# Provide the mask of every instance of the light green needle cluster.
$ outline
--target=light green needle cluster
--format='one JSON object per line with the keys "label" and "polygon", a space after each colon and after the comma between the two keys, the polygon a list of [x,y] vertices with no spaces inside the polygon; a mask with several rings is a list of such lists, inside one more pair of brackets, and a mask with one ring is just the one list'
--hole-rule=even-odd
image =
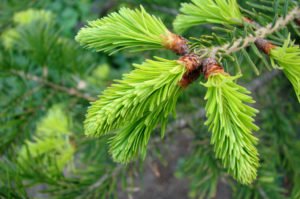
{"label": "light green needle cluster", "polygon": [[20,31],[21,31],[27,26],[31,24],[29,23],[35,22],[39,22],[45,24],[49,24],[53,23],[55,18],[52,12],[43,10],[42,10],[29,9],[24,11],[18,12],[14,14],[13,19],[15,27],[5,30],[1,35],[1,39],[6,49],[12,49],[15,44],[18,43],[20,38],[21,38]]}
{"label": "light green needle cluster", "polygon": [[131,122],[129,122],[112,137],[110,141],[110,148],[109,150],[114,160],[118,162],[127,163],[136,158],[140,155],[144,159],[146,155],[147,149],[147,145],[151,134],[157,125],[157,124],[161,124],[161,136],[163,136],[165,132],[168,119],[168,115],[173,112],[175,114],[175,109],[176,103],[180,93],[181,88],[175,88],[173,92],[173,96],[169,96],[166,100],[162,102],[153,110],[149,110],[143,114],[143,116]]}
{"label": "light green needle cluster", "polygon": [[52,13],[53,12],[43,10],[27,9],[29,10],[22,11],[15,14],[13,18],[14,23],[19,25],[23,25],[31,23],[33,21],[37,20],[47,23],[53,22],[55,17],[54,16]]}
{"label": "light green needle cluster", "polygon": [[126,8],[121,8],[119,12],[112,13],[108,16],[98,20],[89,22],[88,26],[81,29],[75,39],[82,45],[88,48],[96,49],[96,51],[100,51],[107,52],[112,54],[120,50],[126,49],[130,49],[132,51],[139,51],[146,50],[159,49],[163,48],[165,39],[170,33],[160,19],[147,13],[141,5],[141,8],[133,10]]}
{"label": "light green needle cluster", "polygon": [[205,124],[209,126],[209,129],[212,133],[211,142],[214,146],[216,157],[221,159],[223,165],[234,178],[241,183],[245,184],[249,184],[257,177],[257,170],[259,163],[258,153],[256,147],[257,139],[250,133],[259,129],[254,123],[253,117],[259,112],[257,110],[245,104],[246,103],[254,103],[253,99],[249,96],[250,92],[245,88],[238,85],[234,82],[239,76],[232,77],[225,73],[218,73],[210,76],[204,86],[207,87],[207,92],[205,98],[207,101],[206,108],[207,120]]}
{"label": "light green needle cluster", "polygon": [[11,28],[6,30],[2,33],[1,38],[2,41],[4,46],[7,50],[12,49],[15,43],[20,37],[20,35],[18,31],[14,28]]}
{"label": "light green needle cluster", "polygon": [[182,14],[179,14],[173,23],[175,31],[178,33],[183,33],[188,29],[193,26],[210,23],[221,24],[242,24],[242,15],[240,11],[236,0],[192,0],[192,3],[183,3],[180,10]]}
{"label": "light green needle cluster", "polygon": [[124,75],[122,80],[119,80],[114,84],[103,92],[98,101],[93,102],[89,108],[85,122],[85,134],[92,136],[101,136],[113,130],[117,130],[116,134],[111,141],[111,153],[115,160],[121,162],[127,162],[139,153],[145,154],[146,147],[150,134],[159,122],[162,126],[162,136],[163,136],[168,116],[174,109],[179,94],[182,89],[178,84],[186,70],[181,62],[168,60],[160,58],[155,58],[155,60],[147,60],[141,64],[135,64],[135,69],[130,73]]}
{"label": "light green needle cluster", "polygon": [[273,49],[270,51],[270,55],[272,62],[273,67],[278,68],[275,63],[274,60],[277,62],[280,67],[279,69],[282,69],[284,73],[291,83],[292,84],[299,102],[300,104],[300,50],[299,46],[294,45],[290,40],[290,36],[285,42],[283,46],[284,47],[277,47]]}
{"label": "light green needle cluster", "polygon": [[[70,143],[69,137],[71,133],[70,132],[70,122],[65,114],[62,109],[60,105],[55,105],[50,109],[45,117],[39,122],[34,136],[32,141],[27,140],[25,146],[21,148],[19,154],[18,159],[21,164],[25,166],[31,164],[31,158],[43,158],[44,164],[48,166],[48,172],[54,172],[58,169],[61,173],[68,162],[72,159],[74,152],[74,147]],[[49,161],[54,161],[50,165]]]}

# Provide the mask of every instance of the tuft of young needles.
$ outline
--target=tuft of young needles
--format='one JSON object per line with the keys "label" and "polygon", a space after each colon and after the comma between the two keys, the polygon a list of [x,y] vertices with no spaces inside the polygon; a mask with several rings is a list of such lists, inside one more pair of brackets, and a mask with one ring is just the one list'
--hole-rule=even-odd
{"label": "tuft of young needles", "polygon": [[162,127],[162,131],[161,135],[163,136],[169,114],[174,112],[177,99],[182,89],[178,84],[186,70],[183,63],[175,60],[168,60],[156,57],[155,60],[147,60],[141,64],[135,64],[135,69],[130,73],[124,75],[122,80],[118,80],[102,93],[99,100],[92,103],[88,110],[85,122],[85,134],[92,136],[101,136],[113,130],[117,130],[115,135],[111,138],[110,145],[110,151],[115,160],[121,162],[128,162],[140,153],[144,156],[148,140],[151,133],[159,122]]}
{"label": "tuft of young needles", "polygon": [[29,9],[24,11],[18,12],[15,14],[14,15],[13,20],[15,24],[20,25],[25,25],[37,20],[39,21],[43,21],[45,23],[51,23],[53,22],[55,18],[52,12],[43,10]]}
{"label": "tuft of young needles", "polygon": [[182,33],[191,27],[198,25],[211,23],[214,24],[243,24],[243,18],[236,0],[192,0],[192,3],[183,3],[180,10],[182,12],[176,18],[173,24],[176,33]]}
{"label": "tuft of young needles", "polygon": [[[289,37],[284,43],[283,47],[278,47],[274,48],[270,51],[270,55],[273,67],[276,68],[283,70],[283,71],[285,75],[289,80],[293,86],[294,89],[299,102],[300,104],[300,49],[298,45],[294,45],[293,41],[292,43]],[[277,65],[276,67],[276,63],[280,66],[278,67]]]}
{"label": "tuft of young needles", "polygon": [[257,143],[257,139],[253,136],[252,131],[257,131],[259,128],[254,123],[254,117],[259,111],[245,104],[246,103],[254,103],[254,100],[249,96],[250,92],[245,88],[235,83],[235,80],[239,78],[241,75],[233,76],[223,72],[224,73],[216,73],[209,76],[207,82],[202,84],[208,89],[205,98],[207,100],[206,109],[207,120],[205,124],[207,125],[212,133],[211,144],[213,144],[215,153],[217,158],[221,159],[223,165],[236,180],[243,184],[251,184],[256,179],[259,162],[258,153],[255,146]]}
{"label": "tuft of young needles", "polygon": [[75,39],[82,45],[86,47],[112,54],[122,50],[138,51],[159,49],[164,48],[166,40],[171,34],[160,19],[147,13],[141,5],[140,9],[136,9],[132,10],[127,8],[122,8],[117,12],[112,13],[105,17],[104,18],[89,22],[87,26],[81,29]]}
{"label": "tuft of young needles", "polygon": [[24,145],[21,149],[19,153],[18,158],[19,164],[26,168],[28,166],[30,166],[31,162],[29,162],[32,158],[37,159],[41,159],[43,164],[47,168],[46,170],[50,173],[57,174],[57,172],[63,172],[64,167],[73,159],[73,155],[75,150],[71,143],[69,139],[71,133],[70,129],[71,123],[69,119],[62,109],[61,105],[55,105],[51,108],[50,108],[47,114],[40,122],[36,128],[36,132],[32,140],[27,140]]}

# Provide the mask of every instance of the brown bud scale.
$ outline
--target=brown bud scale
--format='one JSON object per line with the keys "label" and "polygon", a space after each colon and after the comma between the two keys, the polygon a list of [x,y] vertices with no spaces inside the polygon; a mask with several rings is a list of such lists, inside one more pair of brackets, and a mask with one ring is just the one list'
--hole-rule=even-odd
{"label": "brown bud scale", "polygon": [[179,55],[184,55],[188,53],[188,50],[189,48],[187,44],[188,42],[186,39],[179,35],[174,34],[170,32],[169,32],[167,36],[163,36],[164,42],[164,47],[174,52]]}
{"label": "brown bud scale", "polygon": [[272,49],[276,48],[276,46],[272,44],[268,41],[264,39],[260,38],[258,38],[257,40],[256,38],[255,44],[257,47],[259,49],[265,53],[265,54],[269,55]]}
{"label": "brown bud scale", "polygon": [[219,65],[219,63],[213,58],[209,58],[205,59],[202,63],[202,68],[204,75],[206,79],[213,74],[221,73],[225,73],[223,67]]}
{"label": "brown bud scale", "polygon": [[183,76],[179,83],[180,86],[184,88],[186,87],[193,82],[198,79],[201,73],[201,61],[197,55],[193,54],[187,54],[189,55],[182,56],[178,61],[181,63],[185,66],[187,70],[185,74]]}

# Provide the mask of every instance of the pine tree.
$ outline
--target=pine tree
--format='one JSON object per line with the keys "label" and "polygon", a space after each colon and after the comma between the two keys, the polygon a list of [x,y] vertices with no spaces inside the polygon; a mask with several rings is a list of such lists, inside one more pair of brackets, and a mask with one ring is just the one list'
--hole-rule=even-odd
{"label": "pine tree", "polygon": [[[1,108],[0,147],[1,156],[0,167],[0,198],[119,198],[120,188],[129,195],[137,173],[148,159],[157,158],[168,162],[167,158],[154,143],[168,148],[177,135],[182,133],[181,128],[188,128],[193,132],[192,149],[187,157],[181,157],[176,172],[176,177],[189,179],[190,185],[189,197],[194,198],[213,198],[218,196],[217,187],[222,183],[229,184],[232,198],[300,198],[299,120],[300,84],[300,13],[299,2],[294,0],[276,1],[252,0],[247,2],[232,0],[193,0],[181,4],[178,12],[173,9],[160,6],[154,7],[166,12],[159,17],[152,14],[153,5],[145,0],[142,6],[129,0],[118,9],[98,19],[91,20],[89,10],[84,8],[92,4],[88,1],[73,2],[73,11],[69,11],[70,18],[90,21],[76,33],[63,24],[64,15],[56,10],[68,3],[63,1],[59,3],[26,1],[6,0],[0,3],[4,11],[1,16],[0,53],[0,104]],[[162,2],[178,9],[176,2]],[[177,14],[171,17],[167,12]],[[107,81],[113,78],[118,80]]]}

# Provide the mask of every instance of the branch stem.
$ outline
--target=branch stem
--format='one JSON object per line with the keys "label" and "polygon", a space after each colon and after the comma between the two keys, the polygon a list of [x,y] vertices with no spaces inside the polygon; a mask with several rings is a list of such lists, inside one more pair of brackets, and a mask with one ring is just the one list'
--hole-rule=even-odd
{"label": "branch stem", "polygon": [[217,46],[212,48],[196,49],[195,52],[198,55],[202,57],[209,55],[209,57],[215,57],[218,53],[225,54],[229,55],[230,54],[238,51],[248,46],[252,43],[253,43],[259,38],[264,38],[273,33],[281,29],[294,20],[299,16],[300,12],[300,8],[298,7],[297,7],[292,10],[284,17],[280,17],[274,25],[271,23],[264,27],[261,27],[257,29],[254,33],[255,34],[251,34],[245,38],[241,37],[236,40],[236,41],[232,43],[228,43],[222,46]]}
{"label": "branch stem", "polygon": [[69,88],[52,82],[31,74],[27,74],[22,71],[12,70],[11,73],[15,75],[17,75],[25,79],[37,82],[49,87],[57,91],[63,92],[69,94],[67,95],[73,96],[90,101],[94,101],[97,99],[87,94],[83,93],[77,89],[73,88]]}

